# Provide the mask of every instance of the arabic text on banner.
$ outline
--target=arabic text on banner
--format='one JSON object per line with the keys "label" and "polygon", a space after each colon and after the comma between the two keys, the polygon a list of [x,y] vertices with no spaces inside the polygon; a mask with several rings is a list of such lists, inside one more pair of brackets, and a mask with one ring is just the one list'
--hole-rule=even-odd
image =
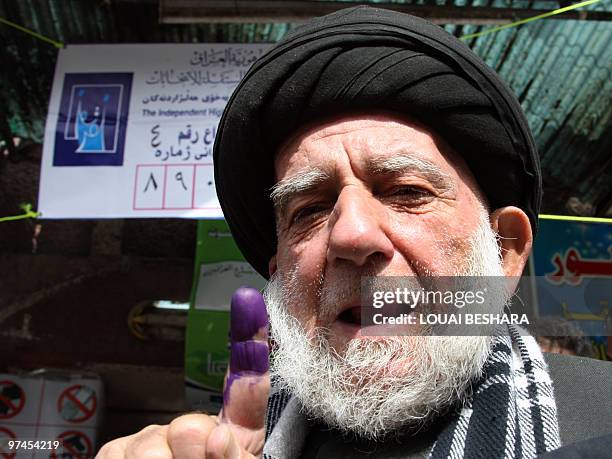
{"label": "arabic text on banner", "polygon": [[266,50],[269,45],[241,44],[159,44],[155,45],[73,45],[59,51],[44,139],[39,202],[39,210],[44,218],[153,218],[157,217],[220,218],[222,214],[216,197],[212,163],[212,150],[218,122],[229,97],[252,63]]}

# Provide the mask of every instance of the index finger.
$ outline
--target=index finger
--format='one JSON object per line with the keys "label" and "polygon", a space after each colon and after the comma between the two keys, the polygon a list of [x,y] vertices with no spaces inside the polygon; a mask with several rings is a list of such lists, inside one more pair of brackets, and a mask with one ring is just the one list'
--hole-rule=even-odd
{"label": "index finger", "polygon": [[223,407],[221,415],[221,421],[239,425],[249,429],[260,429],[264,427],[266,409],[270,386],[269,369],[268,322],[266,307],[261,293],[256,289],[248,287],[241,287],[232,295],[230,326],[230,362],[225,382]]}

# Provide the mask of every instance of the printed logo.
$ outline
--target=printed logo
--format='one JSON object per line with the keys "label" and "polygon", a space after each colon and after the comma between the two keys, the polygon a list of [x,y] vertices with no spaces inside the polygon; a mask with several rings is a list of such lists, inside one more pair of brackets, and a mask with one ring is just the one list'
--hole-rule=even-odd
{"label": "printed logo", "polygon": [[67,73],[64,78],[64,82],[56,131],[53,166],[123,166],[124,147],[133,73]]}

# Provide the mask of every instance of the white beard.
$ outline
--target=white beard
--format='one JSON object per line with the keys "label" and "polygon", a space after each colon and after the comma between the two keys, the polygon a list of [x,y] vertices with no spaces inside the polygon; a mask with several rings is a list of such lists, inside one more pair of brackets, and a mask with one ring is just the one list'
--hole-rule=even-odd
{"label": "white beard", "polygon": [[[299,399],[308,414],[332,427],[370,439],[378,439],[401,430],[418,428],[466,396],[471,382],[480,376],[483,365],[488,358],[491,340],[491,336],[391,336],[372,339],[352,339],[341,355],[328,344],[328,329],[321,328],[307,334],[302,325],[287,310],[287,304],[300,305],[301,288],[291,272],[284,283],[278,276],[273,276],[265,292],[272,334],[277,346],[272,359],[272,373],[280,378],[280,383]],[[503,276],[499,245],[483,210],[480,225],[470,244],[470,250],[463,268],[456,275],[469,276]],[[500,293],[499,310],[488,310],[494,313],[501,312],[508,298]]]}

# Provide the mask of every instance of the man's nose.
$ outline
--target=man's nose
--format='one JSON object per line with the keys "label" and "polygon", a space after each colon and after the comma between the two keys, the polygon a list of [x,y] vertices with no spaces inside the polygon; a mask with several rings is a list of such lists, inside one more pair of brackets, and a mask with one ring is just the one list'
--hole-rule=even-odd
{"label": "man's nose", "polygon": [[392,258],[394,251],[394,246],[384,230],[384,224],[386,215],[379,202],[365,191],[347,187],[339,195],[330,220],[331,230],[327,255],[328,264],[340,260],[347,260],[358,266],[364,265],[371,256],[382,254],[387,261]]}

